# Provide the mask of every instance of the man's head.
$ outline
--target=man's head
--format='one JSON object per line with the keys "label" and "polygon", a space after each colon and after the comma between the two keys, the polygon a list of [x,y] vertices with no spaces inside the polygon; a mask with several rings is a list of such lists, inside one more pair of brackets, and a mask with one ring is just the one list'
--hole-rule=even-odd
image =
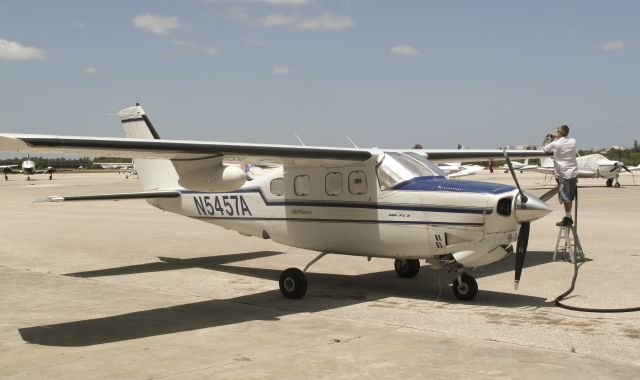
{"label": "man's head", "polygon": [[569,133],[569,127],[566,125],[561,125],[557,130],[557,136],[560,137],[567,137]]}

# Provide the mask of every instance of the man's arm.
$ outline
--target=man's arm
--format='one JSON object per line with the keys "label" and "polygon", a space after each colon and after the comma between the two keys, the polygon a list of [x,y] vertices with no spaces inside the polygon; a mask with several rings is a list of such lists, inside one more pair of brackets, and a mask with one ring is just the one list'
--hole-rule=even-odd
{"label": "man's arm", "polygon": [[548,134],[546,139],[545,142],[548,142],[542,146],[542,150],[545,152],[549,153],[554,152],[555,148],[556,150],[557,141],[559,140],[552,140],[553,136],[550,141],[549,136]]}

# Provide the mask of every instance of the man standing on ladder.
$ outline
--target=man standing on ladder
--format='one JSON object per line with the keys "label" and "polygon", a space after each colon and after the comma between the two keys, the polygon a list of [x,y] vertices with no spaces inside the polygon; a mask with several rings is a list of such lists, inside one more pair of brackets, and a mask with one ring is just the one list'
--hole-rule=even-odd
{"label": "man standing on ladder", "polygon": [[576,140],[567,138],[569,131],[568,125],[563,125],[558,128],[555,136],[551,133],[546,136],[545,143],[542,148],[545,152],[549,153],[553,152],[554,166],[558,183],[558,194],[560,203],[564,205],[565,215],[561,221],[555,224],[561,227],[569,227],[573,225],[572,210],[573,202],[577,193],[577,181],[578,171],[576,147]]}

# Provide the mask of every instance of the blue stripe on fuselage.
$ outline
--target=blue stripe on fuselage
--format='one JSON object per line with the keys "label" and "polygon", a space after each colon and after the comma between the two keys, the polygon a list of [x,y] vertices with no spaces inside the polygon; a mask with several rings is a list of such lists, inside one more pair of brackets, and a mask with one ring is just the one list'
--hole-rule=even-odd
{"label": "blue stripe on fuselage", "polygon": [[392,190],[425,191],[444,192],[459,192],[470,193],[493,194],[500,194],[513,191],[515,187],[507,185],[476,181],[452,180],[439,177],[417,177],[400,183],[392,187]]}

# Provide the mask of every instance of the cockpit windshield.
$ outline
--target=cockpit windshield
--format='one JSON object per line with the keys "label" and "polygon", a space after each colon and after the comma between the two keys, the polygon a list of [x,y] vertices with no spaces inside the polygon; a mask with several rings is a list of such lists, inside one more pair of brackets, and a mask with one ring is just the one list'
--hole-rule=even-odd
{"label": "cockpit windshield", "polygon": [[444,177],[445,173],[435,165],[427,160],[424,156],[413,152],[404,153],[396,152],[385,152],[383,157],[377,168],[377,174],[381,190],[387,190],[399,183],[417,177]]}

